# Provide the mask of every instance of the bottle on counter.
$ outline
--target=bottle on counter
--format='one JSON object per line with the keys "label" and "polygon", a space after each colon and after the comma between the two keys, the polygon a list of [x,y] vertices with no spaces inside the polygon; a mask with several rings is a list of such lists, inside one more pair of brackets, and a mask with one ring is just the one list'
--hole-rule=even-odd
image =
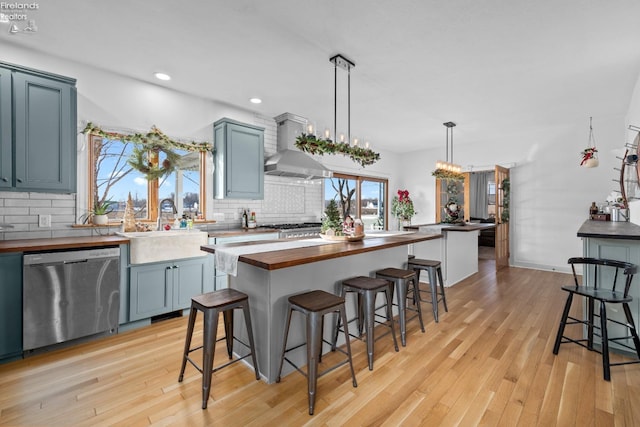
{"label": "bottle on counter", "polygon": [[589,211],[589,218],[593,220],[594,216],[598,214],[599,213],[599,209],[596,205],[596,204],[595,200],[591,205]]}
{"label": "bottle on counter", "polygon": [[248,222],[248,228],[256,228],[257,226],[255,212],[251,212],[251,214],[250,218]]}
{"label": "bottle on counter", "polygon": [[247,211],[245,210],[243,210],[242,221],[242,228],[248,228],[248,218]]}

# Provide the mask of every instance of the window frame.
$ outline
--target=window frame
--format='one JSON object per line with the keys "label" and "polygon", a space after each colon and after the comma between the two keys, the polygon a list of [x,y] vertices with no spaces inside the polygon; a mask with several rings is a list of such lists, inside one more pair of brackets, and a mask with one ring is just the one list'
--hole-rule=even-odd
{"label": "window frame", "polygon": [[[88,195],[87,207],[89,212],[93,212],[94,198],[94,188],[96,184],[95,157],[95,148],[96,141],[100,141],[104,139],[101,135],[88,134],[88,187],[87,191]],[[147,180],[147,218],[137,218],[140,222],[149,223],[157,222],[158,216],[159,190],[160,184],[158,179]],[[199,190],[199,199],[200,201],[198,209],[202,216],[201,222],[207,218],[206,213],[206,205],[205,200],[206,194],[206,151],[200,151],[199,168],[200,181]],[[149,158],[156,166],[158,162],[158,156],[150,155]],[[111,225],[115,221],[110,221]]]}
{"label": "window frame", "polygon": [[[368,176],[350,174],[344,173],[334,172],[331,178],[325,178],[325,183],[332,178],[355,180],[356,185],[355,200],[356,207],[355,212],[356,217],[360,218],[362,215],[361,207],[362,203],[362,182],[367,181],[376,182],[384,184],[384,230],[388,230],[389,218],[389,180],[385,178],[381,178]],[[323,200],[323,206],[326,201]],[[324,191],[323,193],[323,198],[324,199]]]}

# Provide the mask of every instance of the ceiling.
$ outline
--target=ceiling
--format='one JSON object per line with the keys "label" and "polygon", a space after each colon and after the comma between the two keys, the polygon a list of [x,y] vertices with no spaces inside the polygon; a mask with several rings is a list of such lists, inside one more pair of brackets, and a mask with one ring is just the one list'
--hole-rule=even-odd
{"label": "ceiling", "polygon": [[[569,0],[508,1],[446,0],[321,0],[219,0],[180,2],[166,0],[142,1],[59,0],[39,3],[37,10],[27,12],[39,26],[35,34],[8,34],[8,24],[0,24],[0,41],[102,68],[127,76],[272,116],[289,112],[309,118],[321,129],[334,126],[334,68],[328,59],[339,52],[357,64],[351,73],[351,135],[370,141],[372,146],[400,153],[445,145],[445,121],[455,121],[456,145],[488,140],[498,132],[508,138],[534,129],[569,121],[582,121],[587,131],[588,117],[627,111],[631,91],[640,73],[640,55],[638,51],[640,3],[635,0],[599,1]],[[338,132],[346,128],[346,73],[338,70]],[[173,76],[170,82],[160,82],[151,75],[160,70]],[[264,99],[257,107],[247,100],[255,96]]]}

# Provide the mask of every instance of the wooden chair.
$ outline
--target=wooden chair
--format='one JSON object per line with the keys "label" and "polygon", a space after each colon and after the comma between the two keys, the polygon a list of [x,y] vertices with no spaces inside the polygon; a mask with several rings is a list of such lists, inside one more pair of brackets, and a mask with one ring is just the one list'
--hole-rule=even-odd
{"label": "wooden chair", "polygon": [[[610,366],[634,363],[640,363],[640,342],[629,305],[633,298],[628,294],[634,274],[637,272],[637,266],[627,262],[605,259],[575,257],[568,260],[573,272],[574,285],[561,287],[569,294],[567,298],[554,345],[553,353],[557,355],[561,344],[572,342],[588,349],[602,354],[603,372],[605,381],[610,381]],[[635,351],[638,360],[615,363],[610,363],[609,352],[609,341],[616,343],[620,347]],[[570,316],[570,311],[574,295],[583,296],[586,301],[586,314],[580,319]],[[586,338],[576,339],[564,335],[565,327],[574,324],[579,324],[586,328]],[[621,304],[626,318],[626,322],[608,318],[607,311],[607,304]],[[612,323],[628,328],[630,335],[615,337],[609,337],[607,326]],[[583,265],[583,279],[581,284],[576,271],[576,265]],[[600,351],[594,347],[594,336],[600,337],[601,345]],[[595,301],[599,301],[599,314],[595,314]],[[624,283],[619,284],[618,280],[624,274]],[[633,347],[624,342],[630,339],[633,343]],[[599,318],[599,322],[595,322],[595,318]]]}

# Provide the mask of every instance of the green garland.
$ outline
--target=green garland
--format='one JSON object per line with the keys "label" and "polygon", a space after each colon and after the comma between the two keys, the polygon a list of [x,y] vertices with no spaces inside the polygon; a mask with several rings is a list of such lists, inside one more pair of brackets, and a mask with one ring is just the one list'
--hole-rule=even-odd
{"label": "green garland", "polygon": [[296,138],[295,146],[299,149],[305,152],[316,155],[333,154],[342,154],[350,157],[353,161],[358,163],[362,166],[371,165],[380,159],[380,155],[370,149],[357,146],[352,146],[347,143],[337,143],[329,139],[318,138],[314,135],[304,133]]}
{"label": "green garland", "polygon": [[[182,142],[176,141],[171,139],[157,128],[154,125],[149,132],[145,134],[139,133],[127,134],[115,132],[108,132],[89,122],[81,133],[97,135],[103,138],[131,142],[135,144],[133,151],[127,162],[134,169],[144,174],[148,180],[159,179],[174,172],[176,167],[176,162],[180,159],[180,155],[175,153],[174,149],[180,149],[186,151],[210,151],[212,147],[211,143]],[[165,153],[165,158],[160,165],[150,161],[149,156],[149,152],[154,152],[158,155],[161,151]]]}
{"label": "green garland", "polygon": [[450,181],[464,181],[465,177],[464,178],[464,174],[443,169],[436,169],[436,170],[432,172],[432,176],[436,177],[436,178],[445,180]]}

